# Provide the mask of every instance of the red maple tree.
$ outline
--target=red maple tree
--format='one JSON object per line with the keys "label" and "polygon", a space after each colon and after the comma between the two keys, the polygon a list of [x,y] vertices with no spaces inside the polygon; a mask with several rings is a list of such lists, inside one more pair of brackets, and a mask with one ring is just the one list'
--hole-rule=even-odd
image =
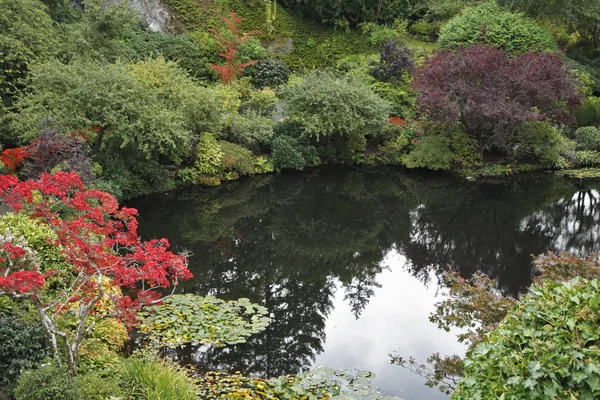
{"label": "red maple tree", "polygon": [[498,131],[498,127],[508,127],[522,122],[549,119],[557,122],[568,123],[574,122],[572,111],[582,102],[582,96],[578,93],[576,83],[569,75],[560,55],[547,53],[529,53],[513,58],[501,51],[489,46],[478,44],[456,51],[444,50],[436,52],[434,57],[430,57],[414,71],[413,87],[418,91],[416,102],[419,110],[437,122],[461,123],[468,134],[478,140],[482,153],[489,145],[490,140]]}
{"label": "red maple tree", "polygon": [[20,147],[7,149],[0,153],[0,162],[2,162],[7,169],[9,173],[14,173],[19,167],[25,159],[29,157],[29,146]]}
{"label": "red maple tree", "polygon": [[[80,178],[73,172],[58,172],[53,174],[43,174],[39,180],[19,181],[16,177],[8,175],[0,176],[0,198],[14,210],[48,225],[55,234],[45,239],[60,249],[68,270],[61,278],[60,288],[52,290],[45,289],[45,280],[58,272],[46,269],[34,249],[30,248],[24,238],[11,236],[10,232],[0,233],[0,295],[29,299],[36,307],[43,327],[49,339],[56,360],[60,365],[59,342],[64,344],[69,369],[74,373],[82,341],[100,318],[118,318],[129,325],[135,321],[135,313],[141,306],[158,303],[164,296],[162,289],[171,287],[173,291],[180,280],[190,279],[192,275],[188,268],[186,255],[171,253],[167,239],[141,241],[137,232],[137,210],[120,206],[111,194],[95,189],[86,190]],[[77,321],[74,331],[65,330],[56,320],[66,314]],[[110,313],[98,313],[96,307],[102,301],[112,304]],[[133,298],[114,288],[124,288],[137,295]]]}
{"label": "red maple tree", "polygon": [[211,64],[210,67],[219,74],[226,85],[230,84],[234,77],[242,76],[246,67],[256,64],[257,60],[252,60],[245,62],[238,61],[238,49],[241,44],[251,39],[254,34],[258,33],[258,31],[253,31],[246,33],[242,33],[239,27],[240,22],[246,19],[238,17],[235,12],[231,12],[229,18],[221,17],[226,24],[228,32],[224,34],[215,29],[210,30],[216,37],[216,41],[223,51],[220,55],[226,62],[222,65]]}

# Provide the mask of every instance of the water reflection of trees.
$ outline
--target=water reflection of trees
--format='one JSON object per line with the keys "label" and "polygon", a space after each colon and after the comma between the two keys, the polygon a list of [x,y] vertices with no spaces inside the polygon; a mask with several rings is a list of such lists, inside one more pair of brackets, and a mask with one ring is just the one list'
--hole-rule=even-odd
{"label": "water reflection of trees", "polygon": [[424,282],[435,279],[450,265],[466,276],[479,269],[497,278],[503,290],[516,294],[530,282],[531,255],[551,249],[589,251],[595,249],[600,212],[598,192],[552,176],[525,176],[500,184],[484,184],[463,182],[446,176],[426,176],[390,169],[382,172],[326,170],[291,176],[270,176],[230,183],[216,189],[193,189],[148,197],[131,204],[141,210],[141,233],[146,236],[168,236],[174,244],[192,250],[191,268],[197,277],[184,290],[227,298],[247,297],[268,307],[272,311],[273,322],[268,329],[245,344],[219,349],[209,349],[201,354],[202,362],[210,367],[224,366],[266,376],[294,373],[306,368],[322,348],[325,337],[325,322],[332,307],[332,299],[338,287],[342,288],[348,305],[358,318],[378,286],[377,278],[383,267],[381,261],[392,248],[407,256],[409,270]]}

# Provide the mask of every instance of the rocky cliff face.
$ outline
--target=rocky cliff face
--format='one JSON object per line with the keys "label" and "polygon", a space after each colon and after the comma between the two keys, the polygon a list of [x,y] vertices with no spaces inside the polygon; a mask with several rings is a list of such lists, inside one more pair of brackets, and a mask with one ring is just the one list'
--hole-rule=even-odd
{"label": "rocky cliff face", "polygon": [[[126,0],[134,10],[139,11],[143,18],[148,24],[151,30],[161,32],[168,32],[172,31],[172,19],[166,7],[161,4],[159,0]],[[124,0],[106,0],[113,3],[117,3]]]}

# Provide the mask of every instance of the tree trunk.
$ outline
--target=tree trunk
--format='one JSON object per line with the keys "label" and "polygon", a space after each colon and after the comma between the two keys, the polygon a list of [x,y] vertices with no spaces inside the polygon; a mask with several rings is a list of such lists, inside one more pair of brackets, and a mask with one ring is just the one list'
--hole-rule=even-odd
{"label": "tree trunk", "polygon": [[381,10],[382,4],[382,0],[378,0],[376,12],[376,22],[379,22]]}

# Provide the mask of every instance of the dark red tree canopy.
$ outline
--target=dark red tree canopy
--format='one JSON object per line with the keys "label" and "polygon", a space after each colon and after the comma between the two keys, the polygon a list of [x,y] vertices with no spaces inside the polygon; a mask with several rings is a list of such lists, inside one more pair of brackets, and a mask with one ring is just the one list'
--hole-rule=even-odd
{"label": "dark red tree canopy", "polygon": [[501,51],[492,47],[483,45],[476,45],[456,51],[444,50],[436,53],[415,70],[413,86],[418,91],[417,104],[418,110],[434,120],[453,123],[460,122],[469,134],[477,138],[483,151],[487,140],[499,125],[547,119],[566,124],[574,123],[574,119],[571,113],[575,107],[581,103],[583,97],[577,90],[576,82],[571,78],[559,55],[547,53],[529,53],[513,58]]}

